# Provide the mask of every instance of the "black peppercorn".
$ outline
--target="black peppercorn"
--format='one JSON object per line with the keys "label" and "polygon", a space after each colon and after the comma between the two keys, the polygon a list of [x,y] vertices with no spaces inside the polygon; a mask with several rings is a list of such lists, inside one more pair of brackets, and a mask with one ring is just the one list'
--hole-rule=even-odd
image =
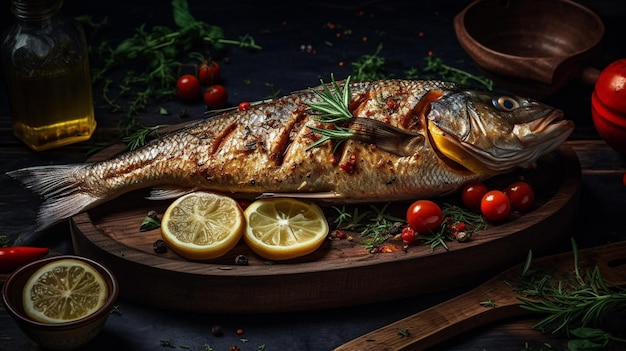
{"label": "black peppercorn", "polygon": [[160,254],[165,253],[167,249],[167,245],[165,241],[161,239],[157,239],[153,244],[153,249],[155,253]]}
{"label": "black peppercorn", "polygon": [[235,259],[235,264],[238,265],[246,265],[248,264],[248,260],[247,256],[243,255],[237,255]]}

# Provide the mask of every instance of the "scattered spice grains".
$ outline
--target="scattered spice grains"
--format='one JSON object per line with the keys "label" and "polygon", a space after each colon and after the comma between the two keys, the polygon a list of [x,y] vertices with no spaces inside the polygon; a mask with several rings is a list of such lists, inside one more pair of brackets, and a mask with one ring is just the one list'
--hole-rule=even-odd
{"label": "scattered spice grains", "polygon": [[212,325],[211,331],[212,335],[219,337],[223,336],[224,335],[223,330],[219,325],[214,325],[213,327]]}

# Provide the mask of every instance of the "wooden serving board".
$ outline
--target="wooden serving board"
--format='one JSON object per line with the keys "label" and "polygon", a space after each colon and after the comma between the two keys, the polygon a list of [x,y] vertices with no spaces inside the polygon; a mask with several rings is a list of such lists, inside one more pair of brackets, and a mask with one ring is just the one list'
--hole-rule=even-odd
{"label": "wooden serving board", "polygon": [[[236,248],[221,258],[207,262],[191,262],[169,251],[163,254],[153,252],[153,243],[161,237],[160,229],[144,232],[139,231],[140,223],[151,209],[161,215],[172,201],[151,201],[144,199],[147,191],[135,191],[72,218],[71,225],[73,244],[76,253],[96,260],[111,268],[119,280],[121,297],[127,299],[172,310],[219,313],[258,313],[311,310],[363,304],[403,298],[460,287],[487,278],[502,268],[522,262],[531,248],[535,252],[547,252],[565,234],[578,209],[581,174],[579,162],[573,150],[564,144],[552,155],[539,159],[538,168],[497,177],[487,182],[494,188],[502,188],[507,184],[522,177],[534,186],[536,194],[536,206],[531,212],[513,217],[506,222],[488,226],[487,230],[476,233],[469,242],[448,242],[449,251],[440,246],[433,251],[426,244],[386,253],[370,253],[356,234],[353,240],[327,240],[314,254],[284,262],[267,262],[257,256],[241,241]],[[235,265],[235,257],[240,254],[247,255],[249,265]],[[98,160],[110,157],[120,149],[109,149],[97,155]],[[396,207],[405,210],[409,204],[401,203]],[[459,199],[457,195],[449,197],[451,202]]]}

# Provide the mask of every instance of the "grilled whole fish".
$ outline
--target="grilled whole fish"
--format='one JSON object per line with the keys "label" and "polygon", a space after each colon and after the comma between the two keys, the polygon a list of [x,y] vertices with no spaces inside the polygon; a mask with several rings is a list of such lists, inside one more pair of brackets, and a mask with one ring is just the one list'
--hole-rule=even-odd
{"label": "grilled whole fish", "polygon": [[163,187],[151,197],[163,199],[182,195],[185,191],[208,190],[237,196],[290,196],[349,203],[403,200],[441,196],[458,190],[466,183],[531,165],[541,156],[557,148],[573,130],[573,122],[564,120],[562,111],[533,100],[478,90],[448,82],[430,81],[386,80],[349,84],[351,94],[349,109],[354,118],[342,125],[350,130],[352,137],[341,142],[330,140],[311,148],[322,136],[313,129],[336,128],[334,124],[321,122],[309,104],[322,101],[318,93],[322,86],[305,90],[280,98],[256,104],[246,111],[232,110],[191,124],[157,139],[138,149],[101,162],[80,164],[32,167],[6,173],[45,198],[37,217],[40,230],[71,216],[133,190],[146,187]]}

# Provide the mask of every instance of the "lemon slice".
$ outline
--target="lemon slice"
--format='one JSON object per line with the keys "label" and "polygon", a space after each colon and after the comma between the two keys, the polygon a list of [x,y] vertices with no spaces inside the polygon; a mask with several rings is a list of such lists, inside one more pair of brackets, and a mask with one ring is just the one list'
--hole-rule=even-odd
{"label": "lemon slice", "polygon": [[191,260],[206,260],[221,257],[235,247],[243,234],[245,226],[243,212],[235,200],[226,196],[205,192],[194,192],[182,196],[173,202],[167,209],[163,216],[161,223],[162,236],[168,247],[181,256]]}
{"label": "lemon slice", "polygon": [[244,212],[247,224],[244,239],[250,248],[259,255],[268,260],[286,260],[310,254],[319,248],[327,236],[329,229],[327,221],[320,207],[314,203],[288,198],[273,198],[269,199],[260,199],[250,204]]}
{"label": "lemon slice", "polygon": [[46,323],[63,323],[81,319],[95,312],[104,305],[108,297],[108,287],[102,275],[88,263],[74,259],[63,259],[51,262],[38,269],[28,280],[23,291],[23,305],[25,313],[34,320]]}

